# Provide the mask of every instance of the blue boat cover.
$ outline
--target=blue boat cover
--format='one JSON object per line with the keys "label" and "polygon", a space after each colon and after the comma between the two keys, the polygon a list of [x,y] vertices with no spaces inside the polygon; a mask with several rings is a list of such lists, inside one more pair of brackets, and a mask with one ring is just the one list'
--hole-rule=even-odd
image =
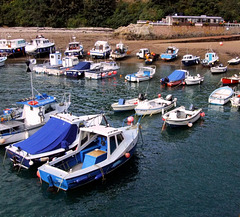
{"label": "blue boat cover", "polygon": [[185,79],[185,71],[180,70],[176,70],[168,76],[169,81],[177,81]]}
{"label": "blue boat cover", "polygon": [[62,120],[52,117],[51,117],[49,121],[39,130],[27,139],[18,143],[14,144],[14,146],[18,147],[22,150],[26,151],[28,153],[33,155],[47,152],[62,148],[68,149],[68,146],[72,144],[75,140],[77,135],[78,129],[77,125],[75,124],[71,124]]}
{"label": "blue boat cover", "polygon": [[81,70],[90,69],[90,67],[91,63],[86,61],[81,61],[83,62],[80,62],[69,71],[74,70]]}

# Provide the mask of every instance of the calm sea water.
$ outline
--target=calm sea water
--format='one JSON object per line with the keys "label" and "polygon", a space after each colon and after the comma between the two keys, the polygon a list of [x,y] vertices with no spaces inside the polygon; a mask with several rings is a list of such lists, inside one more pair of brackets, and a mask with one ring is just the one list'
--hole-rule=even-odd
{"label": "calm sea water", "polygon": [[[170,74],[176,67],[161,62],[157,63],[157,73],[151,81],[137,84],[125,83],[124,76],[128,73],[135,72],[141,64],[129,64],[121,62],[121,69],[117,77],[100,81],[73,80],[68,78],[33,74],[34,87],[39,91],[54,95],[60,100],[64,92],[70,92],[72,96],[72,104],[70,109],[75,115],[94,114],[103,111],[107,114],[110,124],[117,127],[122,125],[122,120],[134,112],[114,114],[109,105],[121,98],[129,98],[136,97],[140,93],[147,93],[149,99],[154,98],[160,93],[164,96],[171,94],[178,99],[178,106],[183,105],[187,107],[192,103],[197,107],[202,107],[206,115],[203,120],[198,121],[192,128],[184,129],[171,129],[161,130],[163,122],[160,115],[146,116],[141,120],[143,141],[139,141],[137,150],[133,158],[124,166],[107,177],[105,182],[100,181],[71,191],[54,193],[47,190],[48,186],[40,183],[36,175],[36,171],[17,171],[13,169],[11,163],[7,159],[4,165],[0,164],[0,187],[1,191],[0,204],[0,216],[122,216],[239,216],[240,212],[240,150],[239,146],[240,122],[240,111],[232,108],[230,104],[224,106],[211,106],[207,104],[209,94],[220,85],[219,81],[222,75],[212,75],[207,69],[200,66],[188,68],[191,74],[200,74],[205,76],[205,80],[202,85],[171,88],[160,87],[159,79]],[[25,62],[13,62],[0,69],[0,110],[8,107],[17,100],[31,95],[29,75],[26,71]],[[0,160],[3,160],[5,151],[4,147],[0,147]],[[231,75],[239,71],[229,70],[226,74]]]}

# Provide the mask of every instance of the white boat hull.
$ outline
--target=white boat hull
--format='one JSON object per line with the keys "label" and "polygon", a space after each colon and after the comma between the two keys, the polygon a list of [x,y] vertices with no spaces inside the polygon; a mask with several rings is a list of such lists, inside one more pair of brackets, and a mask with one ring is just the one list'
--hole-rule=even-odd
{"label": "white boat hull", "polygon": [[[160,99],[159,103],[157,100],[158,99],[147,101],[143,101],[145,102],[139,103],[139,104],[135,109],[136,114],[140,116],[141,115],[151,115],[161,113],[163,113],[177,105],[176,104],[177,99],[176,98],[171,101],[171,102],[166,100]],[[153,105],[152,103],[153,101]]]}
{"label": "white boat hull", "polygon": [[[201,116],[202,109],[200,109],[192,111],[185,110],[185,107],[179,107],[169,112],[164,115],[163,114],[163,118],[168,125],[174,127],[187,126],[191,127],[193,123],[195,123]],[[177,114],[177,111],[183,112],[182,113],[178,118]],[[173,114],[175,115],[170,115]]]}

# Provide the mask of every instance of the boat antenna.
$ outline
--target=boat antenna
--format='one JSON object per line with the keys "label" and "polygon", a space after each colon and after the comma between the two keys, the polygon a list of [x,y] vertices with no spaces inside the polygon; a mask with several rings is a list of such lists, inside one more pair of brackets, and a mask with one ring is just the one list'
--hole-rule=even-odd
{"label": "boat antenna", "polygon": [[30,66],[30,62],[28,59],[26,62],[27,67],[27,71],[25,71],[30,73],[30,76],[31,85],[32,95],[32,100],[34,98],[33,87],[32,74],[32,72],[29,66]]}

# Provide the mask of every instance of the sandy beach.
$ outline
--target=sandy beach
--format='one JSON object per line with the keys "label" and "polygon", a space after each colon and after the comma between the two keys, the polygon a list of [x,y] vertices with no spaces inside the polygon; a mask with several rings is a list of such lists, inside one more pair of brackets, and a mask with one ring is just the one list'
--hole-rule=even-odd
{"label": "sandy beach", "polygon": [[[200,38],[196,38],[156,40],[124,40],[120,38],[116,37],[112,31],[100,31],[102,30],[94,31],[86,31],[79,29],[67,29],[37,28],[22,28],[20,27],[10,28],[0,28],[1,38],[22,38],[29,42],[33,38],[34,38],[39,34],[41,34],[47,38],[54,41],[56,45],[56,49],[62,52],[66,49],[66,47],[71,40],[74,35],[77,41],[79,41],[83,44],[85,52],[89,51],[94,45],[97,40],[108,40],[109,44],[114,48],[116,44],[120,41],[126,44],[129,48],[130,54],[129,58],[122,61],[135,62],[140,62],[143,60],[138,60],[135,54],[141,48],[147,47],[153,52],[160,54],[166,50],[169,45],[173,45],[179,48],[179,56],[177,60],[172,62],[168,62],[167,64],[172,64],[181,65],[182,56],[188,53],[199,56],[203,58],[208,49],[212,49],[218,54],[220,58],[220,62],[226,65],[228,60],[237,56],[239,56],[240,45],[240,41],[236,40],[236,36],[232,35],[226,37],[220,36],[216,36]],[[236,66],[231,66],[229,67],[240,68],[240,64]],[[219,45],[222,40],[223,44]],[[163,62],[161,59],[157,61]]]}

